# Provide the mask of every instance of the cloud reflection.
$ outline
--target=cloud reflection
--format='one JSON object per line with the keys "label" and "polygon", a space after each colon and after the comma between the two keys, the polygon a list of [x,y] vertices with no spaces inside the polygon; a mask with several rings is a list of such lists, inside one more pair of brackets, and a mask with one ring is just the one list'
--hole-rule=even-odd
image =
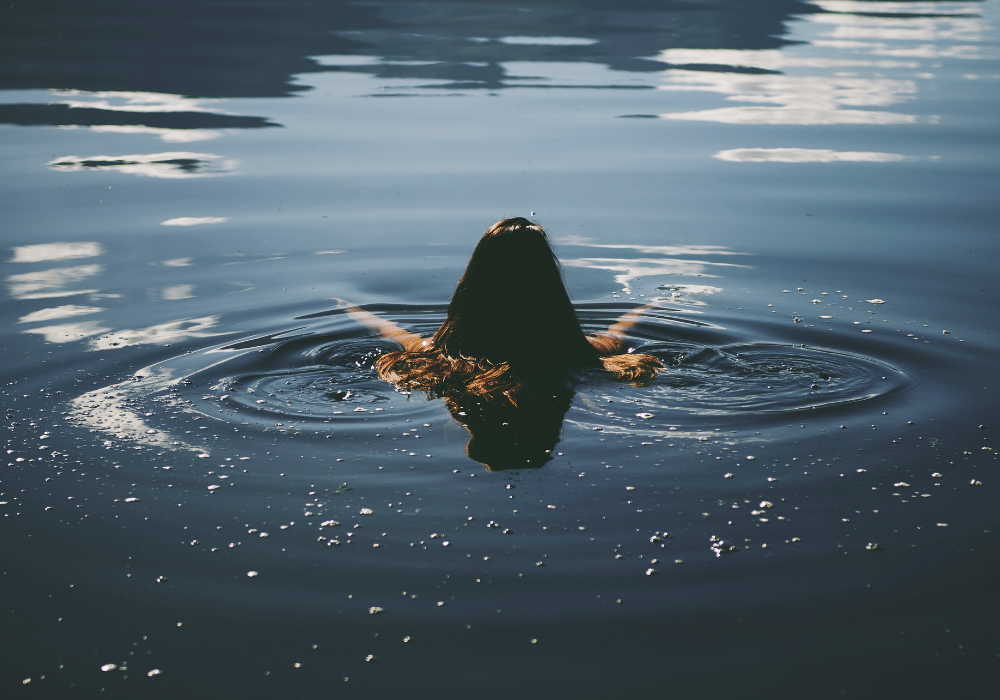
{"label": "cloud reflection", "polygon": [[124,347],[129,345],[152,344],[163,345],[193,338],[204,338],[227,334],[223,332],[210,332],[209,330],[218,324],[220,317],[215,315],[189,319],[183,319],[166,323],[153,325],[142,329],[123,329],[90,341],[89,345],[92,350],[106,350]]}
{"label": "cloud reflection", "polygon": [[47,342],[57,344],[75,341],[110,331],[110,329],[102,326],[96,320],[87,322],[71,323],[28,329],[23,333],[42,335]]}
{"label": "cloud reflection", "polygon": [[876,13],[897,14],[901,13],[914,14],[957,15],[967,15],[976,13],[980,8],[976,3],[958,3],[949,1],[943,2],[931,0],[914,2],[896,1],[887,2],[875,0],[812,0],[812,3],[830,13]]}
{"label": "cloud reflection", "polygon": [[10,262],[19,263],[30,263],[46,261],[63,260],[98,256],[103,254],[103,250],[100,244],[96,242],[54,242],[56,243],[36,244],[13,247],[14,256]]}
{"label": "cloud reflection", "polygon": [[778,71],[789,68],[837,68],[860,67],[897,68],[918,68],[920,63],[912,61],[853,59],[797,55],[788,50],[686,49],[666,49],[657,55],[656,60],[679,66],[695,64],[700,65],[727,66],[759,69],[763,71]]}
{"label": "cloud reflection", "polygon": [[209,224],[224,223],[227,221],[227,217],[180,217],[166,220],[161,222],[160,225],[165,226],[189,226]]}
{"label": "cloud reflection", "polygon": [[872,39],[918,41],[947,41],[980,42],[985,40],[986,28],[982,20],[977,17],[887,17],[830,13],[820,13],[808,16],[807,21],[834,27],[824,36],[836,39]]}
{"label": "cloud reflection", "polygon": [[[918,116],[880,109],[914,100],[918,83],[911,78],[934,77],[926,73],[910,74],[905,77],[887,77],[876,71],[867,76],[843,69],[916,70],[922,67],[919,59],[987,57],[975,43],[984,41],[988,28],[974,4],[943,2],[859,2],[855,0],[817,0],[824,12],[800,15],[800,34],[820,34],[807,43],[768,50],[706,49],[671,48],[659,52],[654,59],[678,67],[664,73],[663,91],[695,91],[719,93],[729,101],[754,104],[661,114],[662,119],[704,121],[732,124],[818,125],[853,124],[885,125],[917,123]],[[880,156],[832,158],[832,160],[888,160]],[[915,46],[902,42],[925,42]],[[964,42],[956,47],[949,42]]]}
{"label": "cloud reflection", "polygon": [[102,269],[101,265],[94,264],[45,270],[8,276],[7,280],[10,295],[17,299],[33,299],[63,297],[97,292],[97,289],[84,289],[66,290],[65,287],[74,284],[99,273]]}
{"label": "cloud reflection", "polygon": [[[748,266],[737,264],[683,259],[676,257],[662,257],[658,258],[644,257],[630,258],[583,257],[579,258],[562,258],[563,266],[612,271],[615,279],[625,293],[632,293],[631,283],[637,278],[647,276],[682,276],[717,277],[708,270],[721,267],[744,268]],[[559,239],[565,243],[585,247],[607,249],[631,249],[645,255],[654,254],[677,255],[744,255],[721,246],[697,245],[650,246],[639,244],[595,244],[578,237]],[[705,285],[672,285],[668,288],[675,291],[683,290],[691,293],[714,293],[722,289]]]}
{"label": "cloud reflection", "polygon": [[155,136],[168,143],[187,143],[211,140],[221,137],[223,132],[209,129],[182,129],[162,128],[134,125],[95,125],[88,128],[95,133],[113,133]]}
{"label": "cloud reflection", "polygon": [[75,305],[65,305],[61,306],[43,309],[27,314],[19,319],[18,323],[27,323],[40,322],[82,315],[86,315],[99,312],[105,310],[101,307],[95,307]]}
{"label": "cloud reflection", "polygon": [[876,152],[868,152],[836,151],[825,149],[786,148],[741,148],[720,151],[713,156],[717,159],[732,162],[770,162],[793,163],[864,162],[893,162],[907,160],[907,156],[892,153]]}
{"label": "cloud reflection", "polygon": [[67,156],[55,159],[46,163],[50,168],[67,172],[75,172],[89,170],[108,170],[141,176],[170,179],[177,179],[214,176],[226,174],[235,169],[238,161],[225,159],[219,155],[187,152],[166,152],[164,153],[115,156],[94,156],[85,158],[77,156]]}
{"label": "cloud reflection", "polygon": [[104,91],[94,92],[78,90],[56,90],[52,92],[56,96],[64,96],[68,99],[55,100],[52,104],[62,104],[74,108],[94,108],[103,110],[146,113],[165,112],[203,112],[226,113],[222,110],[205,106],[206,102],[215,102],[216,100],[191,98],[178,95],[159,93],[119,91]]}
{"label": "cloud reflection", "polygon": [[829,76],[752,75],[737,73],[717,73],[698,71],[674,70],[666,74],[667,83],[658,89],[669,91],[702,91],[723,94],[731,101],[776,104],[780,106],[743,106],[661,114],[662,119],[708,121],[731,124],[775,124],[816,125],[839,124],[908,124],[917,122],[917,116],[892,112],[843,108],[863,106],[885,106],[912,99],[918,90],[914,81],[883,78],[864,78]]}
{"label": "cloud reflection", "polygon": [[194,285],[184,284],[167,287],[161,290],[159,297],[164,300],[180,300],[194,297],[193,296]]}
{"label": "cloud reflection", "polygon": [[940,46],[933,44],[923,44],[915,46],[906,46],[900,47],[881,42],[869,42],[842,40],[819,39],[812,42],[813,46],[843,50],[852,49],[857,53],[865,53],[882,56],[909,57],[927,59],[952,58],[970,60],[980,60],[996,57],[988,54],[983,46],[975,45],[960,45]]}
{"label": "cloud reflection", "polygon": [[614,278],[627,293],[631,293],[631,281],[638,277],[649,276],[684,276],[717,277],[706,270],[711,266],[746,267],[738,265],[700,261],[692,261],[664,258],[575,258],[562,261],[564,266],[614,271]]}
{"label": "cloud reflection", "polygon": [[683,255],[750,255],[747,253],[733,251],[724,246],[710,245],[653,245],[631,244],[604,244],[592,243],[590,238],[579,236],[571,235],[558,238],[557,243],[604,249],[625,249],[634,250],[646,254],[657,254],[678,256]]}
{"label": "cloud reflection", "polygon": [[506,36],[496,39],[501,43],[513,45],[558,46],[589,46],[599,43],[599,40],[591,38],[558,36]]}

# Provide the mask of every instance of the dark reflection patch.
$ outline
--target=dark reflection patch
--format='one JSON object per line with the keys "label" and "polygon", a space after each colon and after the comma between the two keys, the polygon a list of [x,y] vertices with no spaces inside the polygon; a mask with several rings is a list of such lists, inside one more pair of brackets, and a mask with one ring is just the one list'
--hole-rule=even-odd
{"label": "dark reflection patch", "polygon": [[65,126],[69,125],[86,126],[141,126],[168,129],[213,129],[264,128],[281,126],[263,117],[218,114],[207,112],[142,112],[70,107],[64,104],[0,104],[0,123],[28,126]]}
{"label": "dark reflection patch", "polygon": [[[345,68],[382,77],[432,77],[459,86],[495,89],[509,86],[505,62],[588,62],[630,72],[663,70],[665,64],[648,58],[667,48],[709,48],[774,49],[785,45],[784,25],[791,17],[818,12],[817,6],[798,0],[759,0],[751,5],[738,2],[617,2],[540,0],[515,6],[483,0],[458,3],[384,2],[380,3],[316,2],[312,0],[263,0],[252,4],[252,11],[240,11],[239,5],[181,0],[150,0],[140,3],[106,0],[83,3],[66,0],[39,0],[11,5],[0,24],[0,54],[9,58],[0,70],[0,89],[64,89],[151,92],[198,97],[283,97],[309,88],[294,82],[294,75],[346,69],[342,66],[324,65],[313,56],[367,56],[374,61]],[[430,61],[433,65],[400,65],[401,61]],[[551,36],[576,38],[574,42],[551,42]]]}

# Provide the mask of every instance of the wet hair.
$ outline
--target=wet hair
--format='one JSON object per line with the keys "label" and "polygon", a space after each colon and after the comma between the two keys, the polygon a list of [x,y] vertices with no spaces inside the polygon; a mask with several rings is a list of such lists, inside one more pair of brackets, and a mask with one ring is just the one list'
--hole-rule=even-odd
{"label": "wet hair", "polygon": [[441,395],[506,393],[510,397],[525,386],[548,382],[565,383],[568,372],[589,367],[606,369],[619,379],[640,382],[652,380],[663,363],[650,355],[628,354],[602,358],[582,330],[563,281],[560,266],[543,228],[523,217],[504,219],[488,229],[477,245],[449,303],[447,318],[426,348],[386,353],[375,364],[381,378],[394,384]]}

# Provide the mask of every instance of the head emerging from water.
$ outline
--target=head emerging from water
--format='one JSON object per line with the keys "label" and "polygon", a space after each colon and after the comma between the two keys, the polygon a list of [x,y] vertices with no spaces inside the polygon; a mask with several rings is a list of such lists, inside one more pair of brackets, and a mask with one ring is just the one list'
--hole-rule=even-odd
{"label": "head emerging from water", "polygon": [[654,378],[663,363],[649,355],[622,353],[622,339],[616,333],[634,323],[623,323],[624,317],[605,334],[589,337],[584,334],[563,281],[561,269],[543,228],[522,217],[504,219],[491,227],[479,241],[450,301],[447,318],[429,342],[413,336],[408,340],[400,340],[406,350],[384,354],[375,364],[381,378],[398,385],[439,394],[503,394],[516,403],[516,394],[552,383],[564,383],[569,371],[591,367],[608,369],[616,378],[643,382]]}
{"label": "head emerging from water", "polygon": [[561,269],[543,228],[521,217],[499,221],[484,234],[474,251],[449,305],[447,319],[434,336],[433,343],[438,351],[451,358],[473,358],[494,363],[508,362],[523,369],[536,364],[544,357],[547,365],[562,365],[568,368],[598,364],[598,353],[583,333],[562,279]]}

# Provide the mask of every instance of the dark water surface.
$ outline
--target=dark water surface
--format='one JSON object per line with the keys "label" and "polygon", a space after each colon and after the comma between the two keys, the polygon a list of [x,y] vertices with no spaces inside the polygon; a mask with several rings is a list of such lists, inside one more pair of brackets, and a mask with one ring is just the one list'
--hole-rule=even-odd
{"label": "dark water surface", "polygon": [[[3,381],[8,437],[0,493],[0,590],[3,596],[0,696],[34,698],[595,697],[991,698],[1000,669],[997,484],[998,283],[1000,2],[734,1],[411,2],[22,0],[0,9],[0,196],[4,225]],[[432,334],[480,232],[504,215],[530,215],[550,230],[586,330],[601,331],[631,307],[655,304],[630,337],[635,349],[660,356],[668,369],[646,388],[583,372],[570,391],[514,409],[450,404],[393,389],[373,376],[372,361],[394,346],[367,334],[330,297],[344,297],[419,333]]]}

